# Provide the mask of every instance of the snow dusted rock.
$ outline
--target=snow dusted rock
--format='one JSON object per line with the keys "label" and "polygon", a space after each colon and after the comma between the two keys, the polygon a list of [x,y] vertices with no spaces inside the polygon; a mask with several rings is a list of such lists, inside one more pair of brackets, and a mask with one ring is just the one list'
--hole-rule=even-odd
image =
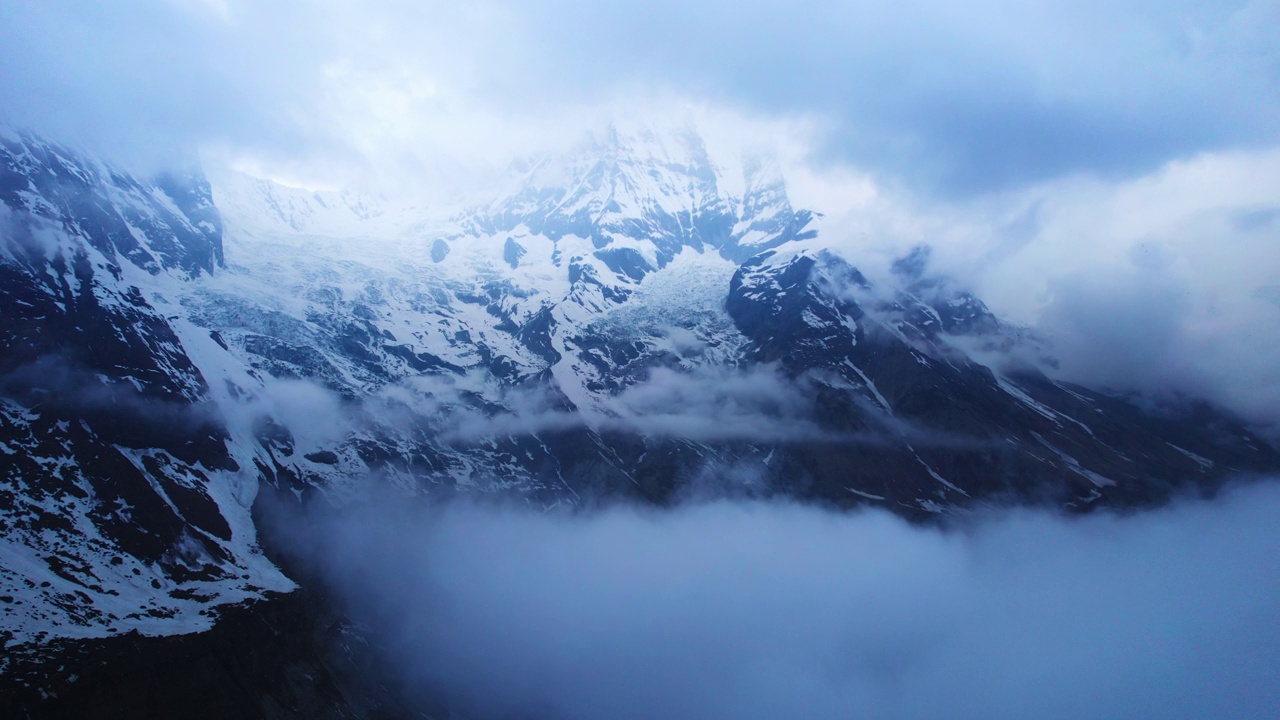
{"label": "snow dusted rock", "polygon": [[147,298],[159,289],[213,273],[222,259],[220,220],[201,176],[171,176],[143,182],[26,134],[7,132],[0,140],[0,302],[4,308],[0,329],[0,558],[0,636],[7,645],[59,636],[90,637],[135,630],[171,634],[210,626],[209,607],[291,588],[293,584],[260,554],[249,512],[257,480],[228,454],[223,424],[208,401],[208,385],[171,323]]}

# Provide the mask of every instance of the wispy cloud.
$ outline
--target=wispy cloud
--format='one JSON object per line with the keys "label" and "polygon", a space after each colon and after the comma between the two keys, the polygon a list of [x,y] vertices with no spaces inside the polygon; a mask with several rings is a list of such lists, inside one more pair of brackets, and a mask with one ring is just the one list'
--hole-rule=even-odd
{"label": "wispy cloud", "polygon": [[774,364],[742,367],[699,366],[691,369],[653,368],[645,377],[612,394],[601,395],[592,407],[574,408],[555,387],[534,381],[512,387],[474,375],[463,378],[448,375],[423,376],[383,389],[378,396],[362,403],[359,410],[366,420],[393,428],[409,423],[432,427],[434,437],[447,444],[463,446],[505,436],[527,436],[579,428],[712,443],[745,442],[768,444],[813,443],[892,445],[905,441],[924,447],[973,447],[977,440],[926,429],[888,415],[850,391],[849,402],[863,405],[869,427],[859,431],[836,430],[823,425],[815,401],[822,378],[808,373],[790,377]]}

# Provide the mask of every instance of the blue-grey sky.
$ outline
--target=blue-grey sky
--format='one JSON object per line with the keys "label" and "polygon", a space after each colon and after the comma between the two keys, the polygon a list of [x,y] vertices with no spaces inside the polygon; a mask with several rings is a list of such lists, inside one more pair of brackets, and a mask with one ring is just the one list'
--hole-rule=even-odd
{"label": "blue-grey sky", "polygon": [[276,157],[327,155],[344,161],[396,138],[398,123],[445,133],[481,111],[514,117],[560,113],[622,95],[659,90],[770,117],[809,116],[821,129],[821,157],[828,162],[850,162],[929,192],[969,195],[1080,172],[1115,177],[1141,173],[1198,152],[1270,145],[1280,137],[1280,6],[1276,2],[997,0],[883,3],[824,0],[809,3],[544,0],[540,2],[285,2],[281,0],[145,0],[129,3],[83,0],[57,3],[7,3],[0,11],[0,86],[12,119],[113,144],[216,143]]}

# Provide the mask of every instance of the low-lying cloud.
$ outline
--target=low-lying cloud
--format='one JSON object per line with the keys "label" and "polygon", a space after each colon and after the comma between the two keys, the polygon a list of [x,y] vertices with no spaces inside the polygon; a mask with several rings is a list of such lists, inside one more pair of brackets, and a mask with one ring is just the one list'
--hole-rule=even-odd
{"label": "low-lying cloud", "polygon": [[644,382],[631,385],[610,400],[609,405],[615,416],[609,422],[615,429],[632,430],[651,435],[673,436],[705,441],[728,440],[781,441],[820,440],[832,436],[813,422],[812,379],[806,376],[788,378],[776,366],[764,365],[741,369],[703,367],[690,372],[681,372],[666,368],[654,369]]}
{"label": "low-lying cloud", "polygon": [[[382,389],[376,397],[363,401],[359,409],[366,421],[388,427],[421,426],[430,428],[434,438],[447,444],[463,446],[506,436],[527,436],[582,428],[698,442],[823,443],[894,445],[904,441],[923,447],[976,447],[977,439],[931,430],[888,414],[844,385],[849,401],[861,406],[870,425],[862,431],[835,430],[822,426],[816,400],[822,378],[814,372],[790,376],[774,363],[746,366],[703,366],[681,369],[654,367],[642,378],[614,392],[591,397],[592,404],[575,408],[557,388],[537,380],[510,386],[479,375],[422,375]],[[327,392],[313,385],[314,392]]]}
{"label": "low-lying cloud", "polygon": [[[222,421],[212,408],[204,404],[186,401],[183,397],[143,383],[130,375],[118,380],[106,377],[87,366],[57,355],[47,354],[15,367],[0,375],[0,397],[40,411],[51,410],[59,417],[92,420],[98,431],[114,438],[139,433],[151,442],[179,446],[194,439],[222,434]],[[144,369],[135,369],[137,373],[145,376]]]}
{"label": "low-lying cloud", "polygon": [[287,533],[358,618],[376,629],[404,683],[472,718],[896,718],[1262,717],[1280,709],[1280,525],[1280,487],[1269,482],[1241,488],[1213,501],[1190,501],[1142,514],[1068,518],[1042,511],[1012,511],[962,518],[946,529],[914,526],[883,512],[844,514],[792,504],[712,503],[662,512],[621,507],[590,514],[562,515],[463,504],[429,509],[370,507],[310,518]]}
{"label": "low-lying cloud", "polygon": [[506,435],[524,435],[583,428],[712,442],[738,440],[768,442],[819,441],[838,437],[815,424],[811,376],[788,377],[775,365],[762,365],[743,368],[707,366],[684,370],[659,367],[613,394],[597,396],[591,406],[575,407],[550,385],[539,382],[508,386],[475,376],[421,376],[383,391],[381,408],[366,402],[371,417],[394,424],[399,416],[389,408],[398,407],[417,422],[438,426],[441,441],[463,445]]}

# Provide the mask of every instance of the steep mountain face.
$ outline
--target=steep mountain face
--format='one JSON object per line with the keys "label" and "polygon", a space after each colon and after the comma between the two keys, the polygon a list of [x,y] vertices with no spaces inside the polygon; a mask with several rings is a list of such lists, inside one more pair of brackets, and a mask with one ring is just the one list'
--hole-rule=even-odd
{"label": "steep mountain face", "polygon": [[0,139],[0,224],[3,228],[0,269],[0,374],[0,612],[0,639],[9,644],[42,640],[50,636],[96,636],[135,630],[153,633],[208,628],[208,605],[258,597],[266,589],[287,590],[293,586],[258,550],[249,511],[254,486],[227,452],[225,426],[208,403],[208,385],[167,318],[148,300],[146,288],[208,276],[222,262],[221,224],[202,176],[172,176],[141,182],[25,134],[9,133]]}
{"label": "steep mountain face", "polygon": [[199,173],[141,181],[24,134],[4,137],[0,184],[4,200],[0,336],[5,344],[0,421],[3,626],[10,644],[138,629],[159,635],[207,626],[209,608],[292,586],[261,553],[249,511],[261,482],[287,495],[345,503],[384,486],[418,494],[507,493],[546,506],[632,497],[663,504],[691,496],[784,494],[844,506],[875,504],[915,518],[981,503],[1035,501],[1079,508],[1155,502],[1189,479],[1210,485],[1229,475],[1280,467],[1276,452],[1225,416],[1204,408],[1157,418],[1116,397],[1054,381],[1018,358],[1028,339],[993,316],[978,298],[926,273],[923,253],[901,259],[894,278],[873,283],[846,260],[823,249],[819,215],[791,207],[784,182],[766,159],[720,165],[693,133],[630,136],[611,131],[566,157],[543,158],[513,171],[509,187],[460,211],[438,214],[371,193],[313,193],[227,173],[209,183]]}

